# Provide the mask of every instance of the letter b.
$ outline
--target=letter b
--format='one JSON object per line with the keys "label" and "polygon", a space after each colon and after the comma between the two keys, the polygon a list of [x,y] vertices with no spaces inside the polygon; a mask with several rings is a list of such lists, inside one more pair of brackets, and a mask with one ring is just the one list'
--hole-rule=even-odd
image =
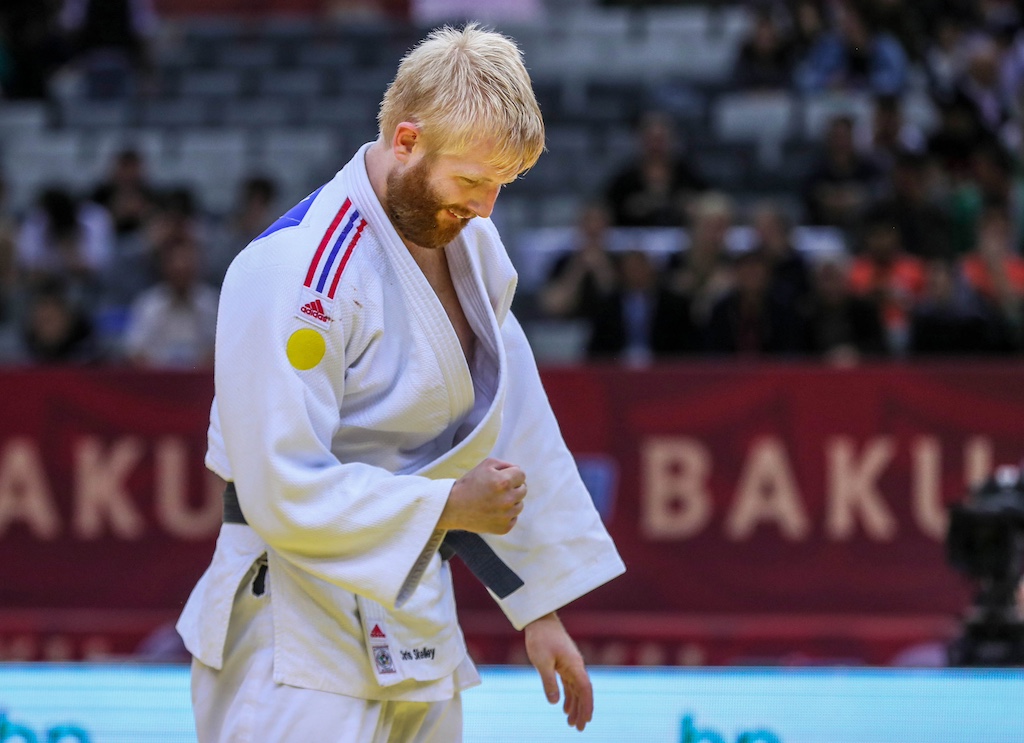
{"label": "letter b", "polygon": [[693,717],[690,715],[685,715],[682,721],[682,728],[681,743],[726,743],[721,735],[711,730],[697,730],[694,726]]}
{"label": "letter b", "polygon": [[0,713],[0,743],[12,743],[16,741],[19,743],[38,743],[38,739],[34,732],[25,726],[14,723],[7,719],[6,714]]}
{"label": "letter b", "polygon": [[64,725],[52,728],[48,732],[47,743],[65,743],[68,739],[72,738],[79,743],[90,743],[90,739],[88,733],[83,729],[74,725]]}

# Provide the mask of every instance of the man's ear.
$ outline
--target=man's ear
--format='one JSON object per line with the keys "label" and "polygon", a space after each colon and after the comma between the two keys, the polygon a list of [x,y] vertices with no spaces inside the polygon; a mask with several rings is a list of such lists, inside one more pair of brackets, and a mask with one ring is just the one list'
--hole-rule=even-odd
{"label": "man's ear", "polygon": [[422,148],[423,144],[422,134],[418,125],[410,122],[402,122],[396,127],[392,143],[393,155],[398,162],[406,163],[412,158],[417,146]]}

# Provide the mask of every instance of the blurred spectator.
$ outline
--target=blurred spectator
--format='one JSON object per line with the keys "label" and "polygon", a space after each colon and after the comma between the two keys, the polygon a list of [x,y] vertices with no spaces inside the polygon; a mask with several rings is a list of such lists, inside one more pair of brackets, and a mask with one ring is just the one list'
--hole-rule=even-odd
{"label": "blurred spectator", "polygon": [[[9,204],[9,192],[7,179],[0,173],[0,235],[13,243],[14,236],[17,231],[17,225],[13,214]],[[13,253],[7,257],[13,262]],[[13,270],[13,264],[10,269]]]}
{"label": "blurred spectator", "polygon": [[106,208],[111,215],[117,235],[119,239],[129,238],[140,233],[147,220],[151,217],[156,205],[158,195],[155,188],[149,183],[142,154],[130,147],[119,151],[112,162],[108,176],[93,190],[92,201]]}
{"label": "blurred spectator", "polygon": [[923,57],[927,46],[927,23],[919,0],[852,0],[858,10],[865,24],[873,34],[884,33],[896,39],[911,58],[918,60]]}
{"label": "blurred spectator", "polygon": [[928,261],[923,294],[912,311],[910,338],[910,352],[915,355],[950,355],[1004,353],[1012,349],[1009,331],[998,312],[956,275],[952,264],[943,258]]}
{"label": "blurred spectator", "polygon": [[901,100],[898,96],[883,95],[875,97],[871,125],[871,140],[869,146],[869,156],[880,173],[889,175],[901,153],[923,153],[926,146],[926,140],[923,133],[917,126],[910,124],[904,119]]}
{"label": "blurred spectator", "polygon": [[668,289],[686,298],[694,324],[701,325],[706,323],[712,308],[719,298],[732,288],[733,274],[725,240],[734,219],[734,208],[732,200],[724,194],[717,192],[710,192],[697,199],[692,208],[691,226],[689,247],[683,252],[671,257],[668,267]]}
{"label": "blurred spectator", "polygon": [[829,122],[825,135],[824,148],[818,163],[809,176],[804,192],[806,211],[810,224],[829,225],[850,229],[854,226],[868,202],[871,193],[879,176],[878,170],[869,159],[856,150],[852,119],[847,116],[837,116]]}
{"label": "blurred spectator", "polygon": [[851,294],[847,266],[843,258],[829,258],[823,260],[816,266],[813,296],[805,311],[803,329],[805,350],[833,364],[844,365],[855,363],[864,357],[880,356],[886,353],[885,333],[877,306],[873,302]]}
{"label": "blurred spectator", "polygon": [[645,364],[657,356],[677,355],[695,348],[695,338],[685,298],[666,290],[659,285],[657,273],[649,255],[641,250],[626,250],[618,256],[620,280],[615,290],[602,296],[594,305],[589,317],[591,332],[586,351],[589,358],[616,358],[630,364]]}
{"label": "blurred spectator", "polygon": [[881,316],[885,329],[888,348],[893,354],[900,355],[907,350],[910,311],[923,290],[925,277],[923,264],[919,259],[906,253],[903,247],[898,226],[890,215],[880,210],[866,215],[863,232],[861,253],[854,259],[850,274],[850,286],[854,294],[874,302]]}
{"label": "blurred spectator", "polygon": [[143,223],[141,233],[118,241],[115,269],[108,274],[104,298],[109,305],[125,309],[140,293],[160,280],[159,252],[166,243],[178,241],[192,241],[199,245],[206,245],[208,241],[204,218],[200,212],[194,196],[188,188],[178,187],[159,192],[153,209]]}
{"label": "blurred spectator", "polygon": [[[19,288],[15,243],[16,225],[8,211],[7,200],[7,183],[0,175],[0,355],[3,355],[4,343],[11,336],[14,326],[12,321],[15,313],[16,296]],[[5,333],[3,328],[5,324],[9,325]]]}
{"label": "blurred spectator", "polygon": [[964,278],[970,287],[993,306],[999,308],[1006,323],[1018,339],[1024,324],[1024,258],[1014,251],[1011,226],[1005,210],[992,205],[983,212],[979,224],[977,241],[974,248],[964,256],[961,265]]}
{"label": "blurred spectator", "polygon": [[887,214],[898,227],[902,244],[908,253],[923,258],[952,256],[951,226],[950,215],[932,196],[929,181],[929,162],[925,156],[911,152],[898,153],[895,165],[891,173],[889,194],[877,202],[874,208]]}
{"label": "blurred spectator", "polygon": [[[983,24],[983,13],[980,7],[980,3],[988,0],[914,0],[920,3],[926,18],[933,19],[948,17],[953,19],[966,29],[974,30],[980,28]],[[929,29],[931,33],[935,34],[935,28],[933,23]]]}
{"label": "blurred spectator", "polygon": [[92,325],[87,316],[71,299],[63,282],[55,278],[48,278],[39,283],[31,295],[23,333],[23,340],[26,359],[37,364],[83,364],[100,360],[99,348]]}
{"label": "blurred spectator", "polygon": [[985,145],[975,146],[970,155],[970,178],[960,181],[952,191],[951,211],[954,250],[959,254],[965,253],[973,247],[977,239],[979,219],[983,211],[990,206],[1004,210],[1010,221],[1014,250],[1019,252],[1022,244],[1021,236],[1024,225],[1024,188],[1015,173],[1013,158],[997,143],[991,142]]}
{"label": "blurred spectator", "polygon": [[609,249],[609,213],[602,204],[592,203],[582,208],[574,238],[574,245],[556,259],[538,298],[542,311],[549,316],[560,318],[589,317],[593,315],[595,308],[617,289],[618,279],[617,267]]}
{"label": "blurred spectator", "polygon": [[5,97],[7,91],[11,89],[14,83],[15,77],[15,70],[11,53],[10,43],[7,37],[7,33],[2,20],[0,20],[0,98]]}
{"label": "blurred spectator", "polygon": [[768,255],[760,249],[752,249],[738,254],[734,260],[734,288],[714,304],[706,329],[706,350],[712,353],[751,356],[793,354],[800,350],[800,329],[796,309],[771,291],[772,264]]}
{"label": "blurred spectator", "polygon": [[794,0],[788,3],[792,24],[790,35],[796,57],[800,58],[804,57],[823,35],[826,31],[825,8],[825,0]]}
{"label": "blurred spectator", "polygon": [[208,231],[199,205],[193,192],[187,187],[170,188],[162,193],[157,204],[157,209],[146,225],[146,238],[150,252],[155,253],[159,247],[169,242],[181,240],[191,240],[203,245],[208,242]]}
{"label": "blurred spectator", "polygon": [[86,97],[101,99],[124,98],[136,90],[136,76],[148,70],[149,64],[148,42],[156,31],[157,21],[152,0],[65,0],[59,21],[69,38],[73,61],[80,67],[84,76]]}
{"label": "blurred spectator", "polygon": [[1003,92],[1003,97],[1010,106],[1019,137],[1021,118],[1024,114],[1024,30],[1016,29],[1007,35],[1004,44],[1000,69],[1000,82]]}
{"label": "blurred spectator", "polygon": [[4,0],[0,5],[0,43],[6,51],[9,67],[5,84],[0,92],[4,98],[23,99],[42,99],[47,96],[49,79],[66,60],[68,54],[57,30],[56,16],[59,8],[59,0]]}
{"label": "blurred spectator", "polygon": [[752,215],[751,222],[754,232],[753,248],[762,251],[771,266],[770,286],[772,294],[789,307],[799,308],[808,298],[812,288],[809,268],[805,259],[794,247],[791,237],[792,225],[789,218],[778,205],[772,202],[762,202],[755,207]]}
{"label": "blurred spectator", "polygon": [[978,146],[985,146],[995,142],[995,137],[981,126],[974,114],[973,106],[963,95],[957,95],[951,100],[940,104],[940,124],[927,140],[927,152],[940,164],[942,169],[954,183],[971,176],[971,154]]}
{"label": "blurred spectator", "polygon": [[0,232],[14,233],[16,228],[15,220],[15,216],[11,207],[8,179],[0,172]]}
{"label": "blurred spectator", "polygon": [[980,15],[980,26],[989,33],[997,33],[1012,28],[1020,28],[1022,19],[1020,4],[1015,0],[980,0],[977,4],[977,8]]}
{"label": "blurred spectator", "polygon": [[639,153],[637,158],[613,176],[606,190],[606,198],[611,209],[613,223],[617,226],[678,226],[685,223],[686,217],[684,201],[693,192],[706,190],[707,184],[681,153],[672,122],[667,115],[657,112],[649,112],[642,117],[638,129]]}
{"label": "blurred spectator", "polygon": [[738,87],[762,89],[776,89],[787,88],[790,83],[795,55],[794,45],[780,26],[771,7],[761,7],[754,11],[753,27],[740,48],[733,71],[732,80]]}
{"label": "blurred spectator", "polygon": [[261,176],[252,176],[245,179],[240,186],[236,203],[210,241],[210,249],[205,261],[207,280],[216,285],[221,283],[229,265],[236,255],[267,228],[277,217],[276,211],[277,187],[271,179]]}
{"label": "blurred spectator", "polygon": [[127,357],[134,365],[150,367],[192,369],[211,367],[213,360],[218,294],[215,289],[200,282],[200,252],[194,240],[183,237],[171,240],[161,247],[159,257],[161,281],[141,294],[132,305],[124,344]]}
{"label": "blurred spectator", "polygon": [[19,266],[31,280],[54,275],[70,279],[77,290],[92,292],[100,288],[104,274],[110,265],[113,249],[113,227],[109,214],[100,206],[89,202],[79,201],[64,188],[52,187],[42,191],[35,207],[30,210],[23,223],[17,241],[17,258]]}
{"label": "blurred spectator", "polygon": [[962,21],[954,15],[941,14],[935,22],[924,59],[924,67],[933,95],[941,102],[948,102],[952,100],[958,83],[964,75],[967,68],[969,37]]}
{"label": "blurred spectator", "polygon": [[836,23],[834,29],[824,29],[812,43],[805,56],[797,65],[794,78],[798,89],[806,93],[827,90],[866,90],[880,94],[899,94],[905,89],[909,70],[907,55],[896,38],[887,32],[870,33],[859,11],[852,4],[839,2],[835,6]]}
{"label": "blurred spectator", "polygon": [[1001,50],[994,39],[987,37],[978,37],[973,40],[968,49],[966,69],[956,84],[957,93],[971,103],[976,120],[993,135],[1000,135],[1011,117],[1013,110],[1013,101],[1008,99],[1000,77],[1001,69]]}
{"label": "blurred spectator", "polygon": [[17,288],[17,275],[15,257],[15,245],[12,231],[0,229],[0,325],[10,320],[13,313],[14,296]]}
{"label": "blurred spectator", "polygon": [[978,146],[973,152],[971,158],[973,179],[977,186],[982,204],[1005,207],[1013,220],[1013,224],[1019,235],[1020,213],[1024,198],[1021,192],[1021,184],[1015,173],[1015,157],[994,141],[986,146]]}

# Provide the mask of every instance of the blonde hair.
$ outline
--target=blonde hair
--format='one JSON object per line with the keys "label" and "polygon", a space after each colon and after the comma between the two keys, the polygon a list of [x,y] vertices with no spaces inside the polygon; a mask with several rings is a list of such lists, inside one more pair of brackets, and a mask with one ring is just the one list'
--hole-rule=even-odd
{"label": "blonde hair", "polygon": [[544,124],[521,53],[514,41],[496,32],[482,29],[476,24],[469,24],[460,30],[447,26],[433,31],[403,58],[394,80],[385,93],[378,115],[380,135],[387,142],[401,122],[408,121],[420,126],[430,154],[463,154],[475,145],[488,144],[494,149],[488,163],[505,176],[513,177],[532,167],[544,149]]}

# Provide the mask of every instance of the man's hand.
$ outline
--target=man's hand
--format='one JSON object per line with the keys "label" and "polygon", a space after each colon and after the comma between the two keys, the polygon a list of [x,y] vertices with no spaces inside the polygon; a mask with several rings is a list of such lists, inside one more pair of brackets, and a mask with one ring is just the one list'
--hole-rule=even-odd
{"label": "man's hand", "polygon": [[582,657],[573,641],[554,612],[531,623],[525,627],[525,639],[527,655],[540,674],[548,701],[554,705],[559,699],[559,690],[556,675],[561,678],[565,694],[563,710],[567,715],[568,724],[582,731],[593,716],[593,689]]}
{"label": "man's hand", "polygon": [[438,529],[458,529],[477,533],[506,534],[512,529],[523,508],[523,501],[527,492],[524,472],[517,466],[492,458],[488,458],[458,479],[452,487],[448,500],[437,524]]}

